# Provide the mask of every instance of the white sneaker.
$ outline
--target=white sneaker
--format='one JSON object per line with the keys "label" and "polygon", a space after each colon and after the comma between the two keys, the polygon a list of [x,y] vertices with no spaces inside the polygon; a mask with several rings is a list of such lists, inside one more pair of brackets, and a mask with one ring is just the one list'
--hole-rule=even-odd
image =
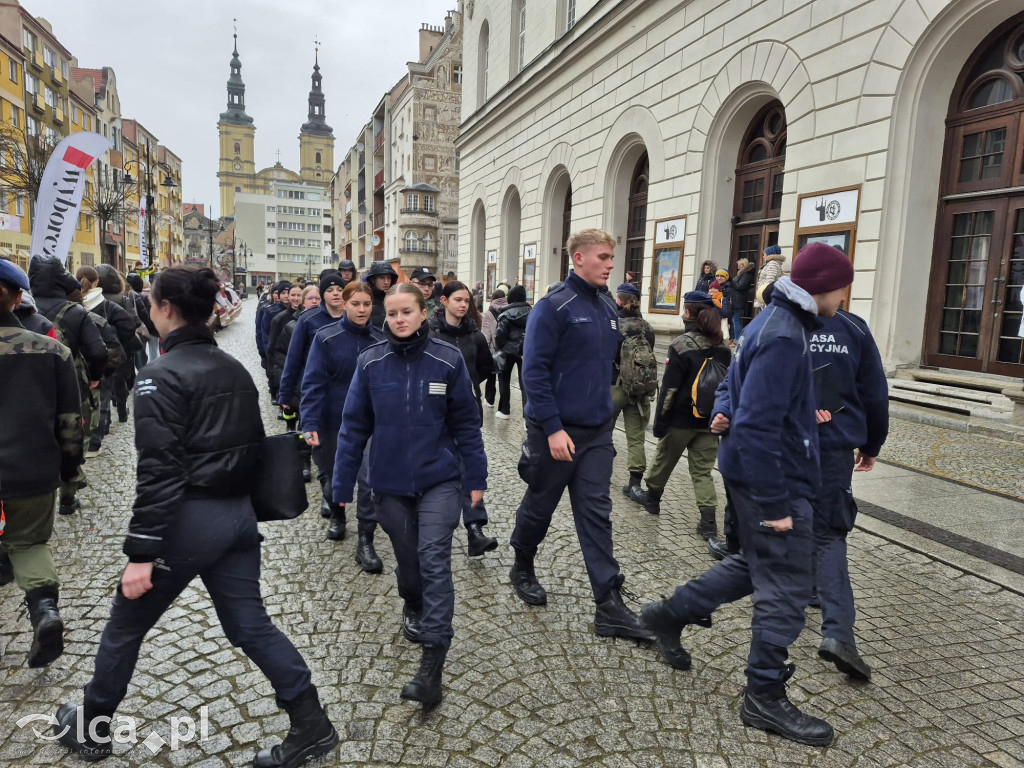
{"label": "white sneaker", "polygon": [[494,402],[488,402],[484,397],[483,402],[484,407],[489,408],[495,408],[496,406]]}
{"label": "white sneaker", "polygon": [[506,420],[510,419],[510,414],[501,412],[499,409],[494,415],[499,419]]}
{"label": "white sneaker", "polygon": [[98,456],[102,451],[102,446],[99,448],[94,450],[92,449],[87,450],[84,455],[85,458],[94,458]]}

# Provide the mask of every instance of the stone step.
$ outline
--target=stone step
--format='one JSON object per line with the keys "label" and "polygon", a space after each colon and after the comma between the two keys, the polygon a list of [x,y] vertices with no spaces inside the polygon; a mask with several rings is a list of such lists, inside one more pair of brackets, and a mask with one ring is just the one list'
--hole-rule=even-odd
{"label": "stone step", "polygon": [[1008,389],[1020,389],[1020,384],[1019,380],[1001,376],[950,370],[930,370],[910,368],[897,370],[895,378],[901,380],[924,382],[964,389],[988,392],[1002,393]]}
{"label": "stone step", "polygon": [[992,392],[961,388],[951,385],[897,378],[889,380],[889,400],[928,407],[947,412],[965,414],[977,418],[1001,420],[1008,420],[1012,417],[1014,404],[1012,400],[998,392]]}

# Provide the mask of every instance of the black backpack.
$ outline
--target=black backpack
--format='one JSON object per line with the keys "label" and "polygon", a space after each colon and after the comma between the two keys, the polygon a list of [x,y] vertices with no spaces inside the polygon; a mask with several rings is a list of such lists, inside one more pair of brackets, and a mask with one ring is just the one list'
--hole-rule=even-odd
{"label": "black backpack", "polygon": [[697,418],[708,418],[713,410],[716,397],[716,391],[728,373],[728,367],[714,358],[714,347],[710,347],[704,350],[707,354],[703,363],[694,378],[691,387],[691,405],[693,416]]}

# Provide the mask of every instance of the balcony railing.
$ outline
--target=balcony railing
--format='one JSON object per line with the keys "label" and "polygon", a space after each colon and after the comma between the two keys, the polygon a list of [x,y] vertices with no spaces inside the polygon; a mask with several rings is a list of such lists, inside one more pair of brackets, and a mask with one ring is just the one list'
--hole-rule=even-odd
{"label": "balcony railing", "polygon": [[421,244],[414,244],[404,243],[402,247],[398,248],[400,253],[416,253],[437,254],[437,249],[433,246],[429,246]]}
{"label": "balcony railing", "polygon": [[374,145],[376,150],[380,148],[383,144],[384,140],[384,133],[383,128],[376,133]]}
{"label": "balcony railing", "polygon": [[362,237],[366,235],[367,225],[365,221],[359,223],[358,228],[358,237]]}
{"label": "balcony railing", "polygon": [[373,188],[375,191],[381,188],[384,184],[384,169],[382,169],[374,176],[374,186]]}
{"label": "balcony railing", "polygon": [[437,210],[428,210],[421,208],[403,208],[399,211],[403,214],[415,214],[431,216],[437,216],[438,214]]}

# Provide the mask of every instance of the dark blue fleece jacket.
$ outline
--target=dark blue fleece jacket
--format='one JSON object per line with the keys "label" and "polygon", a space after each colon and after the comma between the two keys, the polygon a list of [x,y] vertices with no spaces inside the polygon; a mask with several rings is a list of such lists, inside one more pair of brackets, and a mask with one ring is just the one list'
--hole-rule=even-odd
{"label": "dark blue fleece jacket", "polygon": [[793,284],[788,277],[777,281],[771,304],[748,325],[737,343],[734,361],[718,391],[712,418],[720,412],[730,419],[730,428],[721,441],[718,457],[720,471],[726,480],[748,487],[754,500],[764,505],[763,519],[780,519],[788,515],[787,502],[793,498],[814,498],[820,484],[818,430],[815,418],[815,403],[810,336],[819,324],[813,297]]}
{"label": "dark blue fleece jacket", "polygon": [[425,323],[410,340],[397,340],[387,332],[389,340],[372,345],[360,354],[344,407],[333,478],[335,503],[350,502],[365,446],[370,438],[368,484],[373,491],[385,495],[417,496],[440,483],[462,478],[459,456],[465,467],[464,490],[486,490],[487,462],[481,435],[477,402],[463,357],[456,347],[428,336],[428,328]]}
{"label": "dark blue fleece jacket", "polygon": [[301,384],[301,422],[304,430],[326,433],[332,431],[337,434],[341,426],[343,409],[349,388],[354,375],[359,354],[373,344],[384,340],[384,333],[368,325],[359,327],[343,315],[340,320],[321,328],[313,337]]}
{"label": "dark blue fleece jacket", "polygon": [[879,352],[865,321],[857,316],[840,310],[834,317],[818,317],[822,326],[811,333],[810,346],[819,397],[818,408],[832,409],[832,421],[819,425],[819,439],[822,450],[860,450],[868,456],[877,457],[888,434],[889,422],[888,387]]}
{"label": "dark blue fleece jacket", "polygon": [[269,354],[267,347],[269,340],[272,319],[286,309],[283,303],[279,302],[272,304],[264,310],[259,319],[259,323],[257,327],[257,347],[261,354],[265,356]]}
{"label": "dark blue fleece jacket", "polygon": [[540,423],[548,436],[568,426],[598,426],[611,420],[614,412],[611,395],[612,372],[620,341],[616,303],[606,290],[599,290],[571,272],[563,285],[540,299],[528,316],[523,353],[523,383],[527,396],[526,416]]}
{"label": "dark blue fleece jacket", "polygon": [[[328,311],[326,305],[322,303],[316,310],[304,312],[297,317],[283,369],[279,386],[278,402],[282,404],[290,404],[297,394],[301,395],[303,391],[301,384],[303,380],[303,372],[315,334],[323,327],[337,323],[338,319],[332,317]],[[299,393],[294,391],[299,385]]]}

